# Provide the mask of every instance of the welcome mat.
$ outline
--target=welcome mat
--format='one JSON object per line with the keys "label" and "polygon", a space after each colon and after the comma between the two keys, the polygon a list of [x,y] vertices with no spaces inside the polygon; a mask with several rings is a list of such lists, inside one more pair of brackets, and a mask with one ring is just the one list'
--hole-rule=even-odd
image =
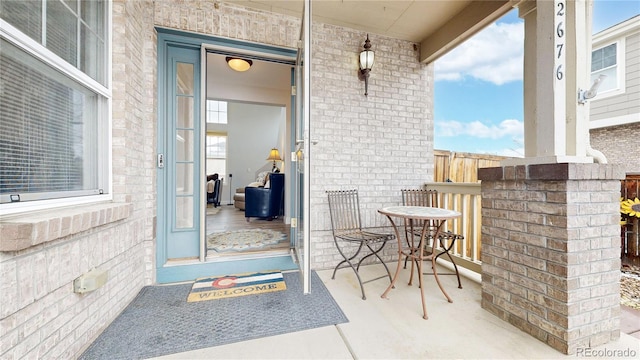
{"label": "welcome mat", "polygon": [[304,296],[299,272],[283,273],[287,289],[258,296],[245,296],[220,299],[216,301],[186,302],[185,300],[193,284],[183,284],[163,286],[145,286],[137,296],[88,348],[79,359],[96,360],[143,359],[288,333],[348,322],[348,320],[317,274],[312,270],[310,287],[311,293]]}
{"label": "welcome mat", "polygon": [[217,277],[207,277],[197,279],[193,285],[187,299],[188,302],[194,302],[258,294],[286,290],[286,285],[284,281],[283,274],[278,271],[273,272],[259,273],[250,273],[234,275],[229,275]]}
{"label": "welcome mat", "polygon": [[274,245],[287,238],[286,234],[281,232],[268,229],[243,229],[241,230],[229,231],[207,235],[207,249],[214,250],[219,252],[232,251],[240,251],[254,249],[259,249],[269,245]]}

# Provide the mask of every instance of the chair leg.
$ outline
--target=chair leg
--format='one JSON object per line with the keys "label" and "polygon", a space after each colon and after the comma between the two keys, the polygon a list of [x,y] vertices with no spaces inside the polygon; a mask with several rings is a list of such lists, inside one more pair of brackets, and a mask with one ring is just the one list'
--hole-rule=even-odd
{"label": "chair leg", "polygon": [[[340,247],[337,241],[334,239],[335,244],[338,251],[344,259],[344,260],[339,263],[334,269],[334,271],[332,275],[332,279],[335,279],[335,275],[338,269],[346,262],[352,269],[356,275],[361,289],[362,295],[362,299],[366,301],[366,298],[362,281],[358,272],[358,269],[352,264],[351,260],[357,257],[360,252],[362,248],[364,243],[361,242],[357,250],[353,256],[349,257],[346,256]],[[358,266],[359,269],[359,263]]]}
{"label": "chair leg", "polygon": [[384,267],[387,273],[390,283],[392,280],[392,276],[391,276],[389,268],[378,254],[384,247],[386,243],[387,242],[382,242],[380,247],[378,249],[374,250],[368,243],[366,244],[367,248],[371,251],[371,254],[369,254],[362,258],[358,263],[357,269],[359,270],[360,264],[367,258],[371,256],[375,256],[380,262]]}
{"label": "chair leg", "polygon": [[454,267],[456,278],[457,276],[458,284],[458,288],[462,289],[461,281],[460,278],[458,268],[454,260],[450,254],[449,251],[454,245],[456,240],[452,239],[451,243],[447,248],[442,241],[442,239],[440,239],[440,243],[444,251],[437,255],[436,254],[435,261],[436,259],[444,254],[446,254],[450,260]]}

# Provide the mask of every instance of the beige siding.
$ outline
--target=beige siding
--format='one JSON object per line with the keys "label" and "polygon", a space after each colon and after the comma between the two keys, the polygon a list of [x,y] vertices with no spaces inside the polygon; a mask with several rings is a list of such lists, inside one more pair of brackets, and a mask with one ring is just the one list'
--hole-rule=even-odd
{"label": "beige siding", "polygon": [[640,33],[636,33],[626,37],[625,44],[625,90],[622,94],[600,99],[597,98],[590,102],[591,106],[591,120],[599,120],[640,113]]}

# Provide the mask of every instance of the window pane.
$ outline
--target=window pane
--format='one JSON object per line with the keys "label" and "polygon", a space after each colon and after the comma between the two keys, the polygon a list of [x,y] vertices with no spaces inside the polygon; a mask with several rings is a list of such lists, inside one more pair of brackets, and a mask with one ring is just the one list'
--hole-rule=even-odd
{"label": "window pane", "polygon": [[206,106],[207,118],[207,123],[227,124],[227,102],[211,100],[207,100]]}
{"label": "window pane", "polygon": [[592,62],[591,71],[597,71],[604,68],[617,65],[617,44],[615,43],[610,45],[592,52]]}
{"label": "window pane", "polygon": [[105,5],[105,1],[99,0],[81,0],[81,18],[84,23],[93,31],[98,34],[104,34],[104,27]]}
{"label": "window pane", "polygon": [[0,17],[39,43],[42,43],[42,3],[38,1],[10,0],[2,0],[0,3]]}
{"label": "window pane", "polygon": [[592,66],[591,71],[596,71],[602,68],[602,58],[603,54],[601,50],[597,50],[592,52]]}
{"label": "window pane", "polygon": [[[67,5],[69,8],[75,11],[76,11],[78,2],[77,0],[63,0]],[[51,1],[53,0],[49,0],[47,1]]]}
{"label": "window pane", "polygon": [[209,158],[226,158],[226,136],[212,135],[207,135],[206,142],[207,140],[206,156]]}
{"label": "window pane", "polygon": [[47,1],[46,28],[46,47],[65,60],[74,66],[78,67],[77,60],[77,35],[78,21],[76,16],[66,7],[59,1]]}
{"label": "window pane", "polygon": [[0,120],[0,194],[20,193],[22,201],[30,198],[23,194],[32,194],[32,199],[63,197],[65,192],[97,193],[100,186],[98,175],[102,163],[98,152],[99,134],[105,133],[99,123],[100,106],[104,99],[7,42],[0,39],[1,50],[0,55],[0,81],[3,85],[3,90],[0,94],[0,106],[2,113]]}
{"label": "window pane", "polygon": [[106,79],[105,55],[105,44],[103,40],[98,38],[98,36],[83,24],[81,27],[80,52],[81,50],[79,69],[101,84],[106,84],[105,77]]}
{"label": "window pane", "polygon": [[603,74],[607,76],[603,81],[599,88],[600,93],[610,90],[617,89],[618,86],[617,81],[617,67],[608,68],[600,71],[591,73],[591,82],[592,84],[599,75]]}

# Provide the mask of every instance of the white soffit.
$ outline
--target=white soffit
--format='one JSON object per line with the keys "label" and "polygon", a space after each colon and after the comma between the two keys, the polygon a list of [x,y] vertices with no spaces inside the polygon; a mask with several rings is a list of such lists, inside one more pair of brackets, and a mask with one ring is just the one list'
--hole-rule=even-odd
{"label": "white soffit", "polygon": [[[395,1],[359,0],[317,0],[312,2],[312,14],[315,21],[354,29],[414,42],[420,42],[430,35],[473,1],[470,0],[458,0],[454,1],[438,0],[399,0]],[[302,15],[302,0],[279,1],[261,0],[224,0],[226,2],[277,13],[298,17]]]}

